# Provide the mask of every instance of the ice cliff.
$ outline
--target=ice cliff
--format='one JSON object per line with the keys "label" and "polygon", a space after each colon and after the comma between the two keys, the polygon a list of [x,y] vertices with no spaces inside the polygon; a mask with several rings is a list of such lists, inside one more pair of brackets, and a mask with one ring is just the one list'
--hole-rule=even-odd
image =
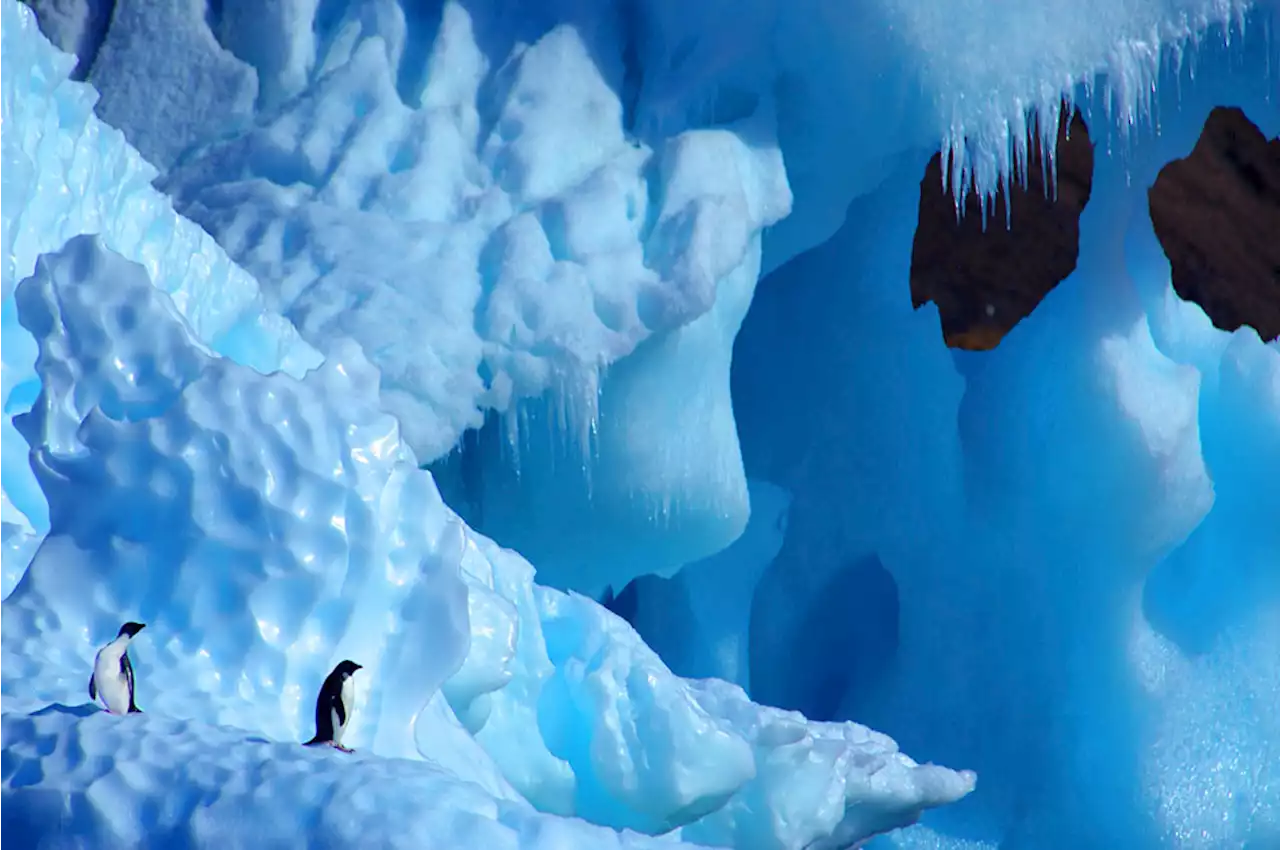
{"label": "ice cliff", "polygon": [[[974,2],[400,2],[389,0],[101,4],[31,0],[45,30],[80,61],[51,49],[25,5],[3,0],[4,452],[4,833],[107,845],[563,847],[696,845],[836,850],[927,816],[875,845],[960,850],[1099,847],[1252,849],[1280,839],[1280,661],[1280,501],[1280,344],[1213,330],[1200,308],[1177,299],[1146,212],[1145,193],[1162,164],[1189,152],[1210,106],[1238,105],[1271,136],[1279,132],[1271,5],[1228,0]],[[994,352],[959,357],[944,347],[933,307],[912,311],[907,281],[923,164],[941,146],[948,189],[987,195],[1019,176],[1032,114],[1050,137],[1063,102],[1082,108],[1099,148],[1076,269]],[[135,648],[145,716],[114,719],[83,705],[91,654],[128,617],[151,624]],[[315,686],[335,659],[363,662],[352,758],[303,750]],[[918,755],[980,773],[916,764],[888,737],[851,722],[818,722],[760,702],[871,722]],[[604,590],[639,631],[590,599]]]}

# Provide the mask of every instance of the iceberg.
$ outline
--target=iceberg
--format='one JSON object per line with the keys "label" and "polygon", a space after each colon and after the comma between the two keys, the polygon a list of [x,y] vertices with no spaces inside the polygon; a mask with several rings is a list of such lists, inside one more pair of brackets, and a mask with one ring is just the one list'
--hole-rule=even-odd
{"label": "iceberg", "polygon": [[[1230,333],[1213,328],[1201,307],[1178,299],[1149,215],[1147,192],[1166,163],[1189,154],[1212,108],[1238,106],[1271,139],[1280,134],[1271,44],[1261,36],[1201,48],[1193,82],[1186,67],[1165,66],[1153,104],[1161,120],[1159,135],[1135,128],[1132,141],[1109,152],[1103,109],[1085,112],[1097,144],[1091,196],[1081,218],[1077,267],[990,352],[947,351],[933,304],[914,312],[905,293],[920,195],[929,149],[889,170],[878,187],[852,203],[837,235],[762,279],[736,344],[732,393],[746,470],[792,493],[786,542],[759,582],[751,633],[752,698],[822,717],[855,717],[891,734],[907,748],[976,768],[983,781],[977,794],[883,843],[903,847],[1105,847],[1249,848],[1277,843],[1277,660],[1273,651],[1280,600],[1276,489],[1258,478],[1278,470],[1280,344],[1246,327]],[[867,628],[889,610],[894,628]],[[869,559],[882,564],[885,575],[862,568]]]}
{"label": "iceberg", "polygon": [[[736,847],[748,850],[1161,848],[1253,850],[1280,842],[1280,582],[1280,342],[1214,328],[1202,308],[1176,296],[1146,195],[1164,164],[1189,153],[1211,108],[1236,106],[1270,137],[1279,134],[1271,0],[1041,0],[1016,7],[987,1],[510,3],[499,0],[183,3],[3,0],[3,665],[2,825],[11,838],[73,846]],[[1066,109],[1079,109],[1098,147],[1074,271],[990,352],[948,351],[935,306],[911,307],[912,242],[922,197],[978,195],[985,227]],[[128,618],[150,624],[132,650],[146,715],[114,718],[88,703],[84,685],[95,650]],[[316,687],[337,659],[360,661],[350,754],[305,749]],[[942,179],[920,179],[939,150]]]}

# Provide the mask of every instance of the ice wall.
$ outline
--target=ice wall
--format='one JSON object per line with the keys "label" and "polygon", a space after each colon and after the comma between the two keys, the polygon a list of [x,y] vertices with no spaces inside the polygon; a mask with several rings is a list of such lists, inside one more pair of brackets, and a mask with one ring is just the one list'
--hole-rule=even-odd
{"label": "ice wall", "polygon": [[[507,414],[497,472],[519,462],[520,483],[500,482],[514,496],[486,503],[487,530],[537,559],[548,581],[592,590],[595,568],[604,584],[703,557],[730,543],[746,525],[747,497],[728,399],[728,353],[758,273],[760,230],[785,215],[791,202],[766,107],[737,130],[674,133],[649,143],[625,132],[621,63],[601,54],[616,49],[616,25],[605,12],[587,26],[449,2],[428,22],[397,6],[341,5],[328,17],[288,30],[308,70],[290,97],[248,129],[188,155],[162,181],[184,211],[205,226],[269,287],[272,300],[318,348],[341,335],[356,338],[383,374],[383,403],[404,422],[406,437],[424,462],[440,458],[489,410]],[[235,50],[259,24],[249,16],[224,16],[219,34]],[[671,399],[667,409],[652,408],[655,384]],[[126,120],[144,150],[153,133]],[[258,66],[268,88],[285,87]],[[649,434],[681,435],[681,439],[645,440]],[[666,419],[688,409],[679,424]]]}
{"label": "ice wall", "polygon": [[[793,5],[645,4],[626,7],[562,3],[532,21],[496,4],[446,4],[439,18],[407,15],[398,3],[223,5],[223,18],[166,15],[179,61],[201,68],[199,91],[235,90],[247,73],[259,79],[252,117],[232,109],[226,140],[201,138],[210,122],[153,121],[128,93],[172,105],[177,74],[135,73],[147,57],[128,57],[158,27],[139,2],[120,14],[119,53],[99,77],[139,147],[173,167],[163,183],[268,286],[267,298],[343,363],[350,333],[386,374],[380,398],[418,439],[450,440],[487,410],[507,410],[481,463],[480,517],[544,558],[556,583],[594,587],[673,566],[720,547],[746,523],[746,494],[724,382],[728,351],[760,268],[781,268],[797,298],[765,299],[785,323],[736,355],[757,366],[755,394],[734,394],[751,474],[795,494],[788,540],[761,588],[751,630],[766,675],[752,675],[751,686],[786,704],[796,679],[821,675],[828,634],[796,624],[840,566],[875,555],[895,577],[902,638],[884,645],[888,674],[845,693],[847,713],[878,720],[916,748],[984,768],[984,792],[901,845],[926,846],[963,834],[1019,846],[1174,843],[1241,847],[1273,838],[1274,601],[1271,479],[1274,348],[1211,332],[1200,313],[1171,296],[1139,194],[1164,156],[1186,153],[1208,102],[1239,102],[1274,134],[1267,66],[1204,84],[1211,32],[1197,82],[1163,80],[1159,142],[1129,144],[1167,42],[1239,14],[1236,2],[1151,1],[933,10],[919,3]],[[895,785],[878,799],[827,763],[880,766],[853,746],[862,733],[774,723],[755,706],[739,724],[723,720],[742,699],[704,701],[705,686],[673,686],[651,654],[615,642],[626,629],[581,599],[532,589],[529,564],[514,558],[487,578],[497,547],[464,533],[468,615],[493,624],[492,641],[470,650],[417,720],[437,758],[501,796],[517,791],[550,810],[581,806],[596,819],[651,827],[706,808],[742,778],[744,747],[717,737],[727,726],[750,751],[755,775],[689,834],[773,836],[751,818],[789,810],[788,787],[843,801],[830,843],[910,817],[914,806],[957,790]],[[1009,170],[1024,109],[1102,71],[1098,92],[1076,91],[1113,157],[1099,166],[1080,271],[994,355],[953,367],[929,312],[908,313],[904,281],[920,156],[902,150],[968,138],[964,162],[985,190]],[[690,727],[641,747],[606,722],[590,741],[532,733],[546,679],[555,679],[561,717],[634,717],[596,694],[626,684],[629,705],[667,698],[720,742],[727,773],[674,789],[669,774],[609,770],[677,749]],[[100,634],[54,639],[68,695]],[[530,507],[569,515],[559,535],[520,527]],[[397,745],[422,688],[388,710]],[[5,556],[31,542],[6,506]],[[515,627],[537,610],[554,647]],[[704,412],[658,402],[684,393],[710,400]],[[597,135],[569,137],[550,115],[568,115]],[[619,294],[606,287],[640,264],[642,283]],[[546,316],[554,289],[583,309]],[[794,213],[760,236],[785,205],[784,161]],[[223,588],[198,597],[201,614],[226,602]],[[817,784],[790,770],[814,758]],[[592,664],[603,655],[618,663],[592,680]],[[553,481],[554,505],[529,498]],[[814,837],[805,819],[787,841]],[[412,285],[436,273],[451,286]],[[1236,582],[1220,580],[1227,552]]]}
{"label": "ice wall", "polygon": [[[1158,89],[1159,135],[1138,127],[1127,142],[1108,132],[1107,113],[1096,100],[1086,114],[1098,144],[1092,196],[1082,218],[1079,267],[991,353],[951,355],[943,346],[933,306],[912,313],[907,285],[914,220],[928,150],[894,170],[878,190],[853,204],[837,237],[762,280],[735,349],[734,398],[748,475],[773,480],[794,494],[786,543],[760,584],[752,633],[752,697],[793,707],[833,680],[843,688],[826,703],[891,731],[906,743],[980,766],[982,793],[926,821],[931,828],[877,841],[877,846],[1047,848],[1087,846],[1249,848],[1280,842],[1276,726],[1280,553],[1274,479],[1277,457],[1280,347],[1245,329],[1231,335],[1213,329],[1200,308],[1177,299],[1147,213],[1146,192],[1162,164],[1188,153],[1213,105],[1238,105],[1272,137],[1280,131],[1272,44],[1257,16],[1227,49],[1215,32],[1197,49],[1195,74],[1167,67]],[[871,556],[883,563],[896,584],[899,636],[874,643],[881,656],[869,675],[845,678],[848,621],[861,617],[863,589],[835,599],[827,593],[843,571]]]}
{"label": "ice wall", "polygon": [[[988,192],[1013,173],[1030,108],[1039,107],[1051,129],[1062,92],[1097,75],[1122,129],[1144,116],[1163,45],[1175,49],[1216,21],[1239,21],[1247,0],[1053,0],[1012,8],[973,1],[961,7],[895,0],[725,3],[550,3],[537,6],[482,0],[422,5],[387,0],[322,4],[225,2],[207,15],[196,7],[155,8],[132,0],[119,3],[89,75],[105,94],[101,111],[166,170],[161,185],[267,287],[268,297],[322,351],[333,337],[354,337],[384,376],[383,397],[423,461],[438,460],[490,414],[494,433],[481,442],[479,487],[460,508],[471,521],[536,558],[547,581],[591,593],[714,554],[742,533],[749,507],[725,378],[729,349],[757,276],[834,234],[851,199],[876,187],[901,151],[939,143],[955,151],[956,183]],[[160,31],[172,34],[163,56],[149,46]],[[155,66],[183,67],[183,74],[153,74]]]}
{"label": "ice wall", "polygon": [[612,608],[631,623],[643,640],[679,675],[691,678],[717,678],[750,690],[749,644],[753,602],[760,578],[777,555],[786,537],[790,494],[766,481],[749,480],[752,514],[746,530],[732,545],[709,559],[685,565],[674,577],[641,576],[616,595]]}

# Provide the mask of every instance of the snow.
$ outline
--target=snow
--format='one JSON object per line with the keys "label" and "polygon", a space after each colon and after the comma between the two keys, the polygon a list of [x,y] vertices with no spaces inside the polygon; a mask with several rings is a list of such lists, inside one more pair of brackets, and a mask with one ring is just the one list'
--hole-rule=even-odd
{"label": "snow", "polygon": [[137,128],[148,135],[149,143],[144,153],[148,162],[165,172],[194,142],[237,130],[251,121],[258,95],[258,80],[252,68],[221,48],[205,23],[205,3],[189,0],[157,6],[143,0],[114,0],[110,24],[96,54],[88,80],[102,96],[95,112],[110,126]]}

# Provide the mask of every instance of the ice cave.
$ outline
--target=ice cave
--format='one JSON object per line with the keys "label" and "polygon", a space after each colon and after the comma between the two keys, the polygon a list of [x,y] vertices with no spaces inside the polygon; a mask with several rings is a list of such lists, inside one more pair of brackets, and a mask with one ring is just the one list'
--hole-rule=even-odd
{"label": "ice cave", "polygon": [[3,289],[3,519],[0,824],[11,848],[554,850],[697,847],[772,850],[1280,850],[1280,1],[1236,0],[0,0]]}

